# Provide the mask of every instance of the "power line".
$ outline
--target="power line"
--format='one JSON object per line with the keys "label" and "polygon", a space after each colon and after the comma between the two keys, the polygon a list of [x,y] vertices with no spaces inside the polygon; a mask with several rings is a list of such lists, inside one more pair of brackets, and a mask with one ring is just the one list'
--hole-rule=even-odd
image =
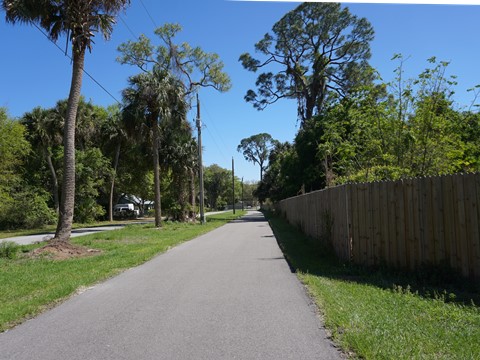
{"label": "power line", "polygon": [[146,7],[142,0],[140,0],[140,2],[147,14],[155,28],[157,28],[158,27],[155,21]]}
{"label": "power line", "polygon": [[216,141],[214,136],[213,135],[210,131],[209,128],[205,122],[204,120],[203,123],[214,143],[217,149],[226,162],[228,163],[227,157],[225,155],[221,149]]}
{"label": "power line", "polygon": [[[122,105],[122,103],[112,94],[89,73],[83,68],[82,67],[82,71],[96,84],[106,93],[115,101],[119,104]],[[67,57],[73,62],[73,58],[56,43],[34,22],[32,20],[31,22],[35,28],[36,28],[53,44]]]}
{"label": "power line", "polygon": [[228,147],[223,140],[223,139],[219,134],[219,132],[214,123],[211,115],[210,114],[207,108],[204,103],[203,107],[206,113],[210,120],[212,120],[211,122],[210,122],[213,128],[220,139],[224,148],[228,148]]}
{"label": "power line", "polygon": [[119,16],[120,20],[130,33],[133,37],[135,40],[137,37],[129,26],[120,14]]}

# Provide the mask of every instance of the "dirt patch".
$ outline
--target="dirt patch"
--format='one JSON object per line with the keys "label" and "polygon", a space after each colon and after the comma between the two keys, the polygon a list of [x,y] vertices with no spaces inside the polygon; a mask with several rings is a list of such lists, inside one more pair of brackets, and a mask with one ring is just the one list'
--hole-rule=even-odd
{"label": "dirt patch", "polygon": [[44,246],[34,250],[30,254],[30,256],[36,258],[47,258],[55,260],[64,260],[72,258],[76,258],[95,255],[101,253],[101,251],[94,249],[90,249],[72,244],[68,242],[58,241],[54,241],[48,243]]}

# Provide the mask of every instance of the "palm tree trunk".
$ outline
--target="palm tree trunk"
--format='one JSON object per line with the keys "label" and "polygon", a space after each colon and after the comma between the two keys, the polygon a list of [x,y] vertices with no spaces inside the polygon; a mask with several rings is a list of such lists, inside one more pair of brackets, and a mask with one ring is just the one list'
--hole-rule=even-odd
{"label": "palm tree trunk", "polygon": [[115,182],[117,171],[121,147],[121,143],[119,142],[117,146],[114,163],[114,170],[112,178],[111,186],[110,190],[109,207],[109,221],[112,222],[113,220],[113,199]]}
{"label": "palm tree trunk", "polygon": [[73,220],[75,195],[75,127],[77,111],[80,97],[85,56],[85,49],[79,49],[74,47],[73,52],[73,66],[71,84],[67,107],[67,114],[64,127],[64,171],[59,216],[55,237],[55,241],[68,242],[70,238]]}
{"label": "palm tree trunk", "polygon": [[155,226],[158,228],[162,226],[161,219],[161,202],[160,179],[159,152],[158,145],[159,147],[159,131],[157,121],[153,121],[153,144],[152,148],[153,152],[154,170],[154,185],[155,199],[154,203],[155,215]]}
{"label": "palm tree trunk", "polygon": [[48,149],[44,149],[45,151],[45,155],[49,169],[51,174],[52,182],[52,192],[54,203],[54,207],[57,214],[58,216],[59,212],[59,191],[58,180],[55,169],[53,165],[53,164],[50,152]]}

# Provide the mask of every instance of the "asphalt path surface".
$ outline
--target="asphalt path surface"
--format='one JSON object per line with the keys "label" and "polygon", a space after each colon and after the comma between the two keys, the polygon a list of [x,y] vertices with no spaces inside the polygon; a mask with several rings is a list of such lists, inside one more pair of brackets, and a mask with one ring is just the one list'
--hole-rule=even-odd
{"label": "asphalt path surface", "polygon": [[292,274],[277,244],[271,229],[260,212],[250,212],[247,216],[172,249],[139,267],[133,268],[112,279],[92,287],[61,304],[55,308],[0,335],[0,359],[19,360],[72,360],[100,359],[104,360],[163,359],[273,359],[341,359],[341,355],[328,340],[314,306],[296,276]]}

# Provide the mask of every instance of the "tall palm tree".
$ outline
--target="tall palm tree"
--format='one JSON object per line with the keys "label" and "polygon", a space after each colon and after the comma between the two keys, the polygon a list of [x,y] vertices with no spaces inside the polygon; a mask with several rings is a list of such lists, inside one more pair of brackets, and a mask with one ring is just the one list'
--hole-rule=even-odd
{"label": "tall palm tree", "polygon": [[64,129],[64,174],[58,224],[54,240],[65,242],[69,240],[72,228],[75,192],[75,124],[78,105],[80,97],[86,49],[91,51],[95,32],[101,32],[105,39],[108,39],[112,32],[116,14],[128,4],[130,0],[2,0],[2,8],[6,11],[6,22],[17,23],[32,23],[43,28],[52,41],[57,41],[61,36],[66,35],[72,47],[72,73],[67,112]]}
{"label": "tall palm tree", "polygon": [[113,170],[110,187],[109,202],[108,214],[109,216],[109,221],[113,221],[113,205],[115,185],[122,146],[126,139],[126,135],[124,129],[122,120],[120,107],[116,105],[113,105],[107,108],[108,115],[107,120],[103,122],[100,130],[102,139],[100,143],[104,144],[104,153],[112,154],[113,160]]}
{"label": "tall palm tree", "polygon": [[155,223],[156,227],[161,227],[161,202],[159,148],[160,142],[160,121],[164,122],[168,122],[179,117],[184,117],[186,112],[187,107],[184,94],[184,88],[181,82],[177,79],[171,76],[165,71],[156,69],[149,72],[142,73],[129,78],[129,87],[123,91],[123,97],[125,105],[123,115],[126,129],[130,136],[136,138],[137,141],[145,141],[150,144],[153,161],[155,200],[154,198],[155,214]]}
{"label": "tall palm tree", "polygon": [[21,122],[26,126],[28,133],[28,138],[32,145],[40,151],[48,166],[52,184],[52,194],[55,210],[58,215],[59,209],[59,189],[57,173],[52,160],[52,147],[57,146],[61,144],[61,130],[63,124],[54,113],[53,109],[44,109],[40,107],[36,107],[31,112],[27,113],[22,117]]}
{"label": "tall palm tree", "polygon": [[[162,146],[160,152],[163,161],[162,162],[163,167],[171,170],[173,193],[178,206],[178,213],[175,214],[175,220],[185,221],[190,212],[191,219],[194,219],[195,192],[193,180],[194,174],[198,167],[197,156],[198,146],[192,134],[192,130],[190,125],[186,119],[180,119],[172,124],[167,124],[163,127]],[[187,209],[190,202],[190,210]]]}

